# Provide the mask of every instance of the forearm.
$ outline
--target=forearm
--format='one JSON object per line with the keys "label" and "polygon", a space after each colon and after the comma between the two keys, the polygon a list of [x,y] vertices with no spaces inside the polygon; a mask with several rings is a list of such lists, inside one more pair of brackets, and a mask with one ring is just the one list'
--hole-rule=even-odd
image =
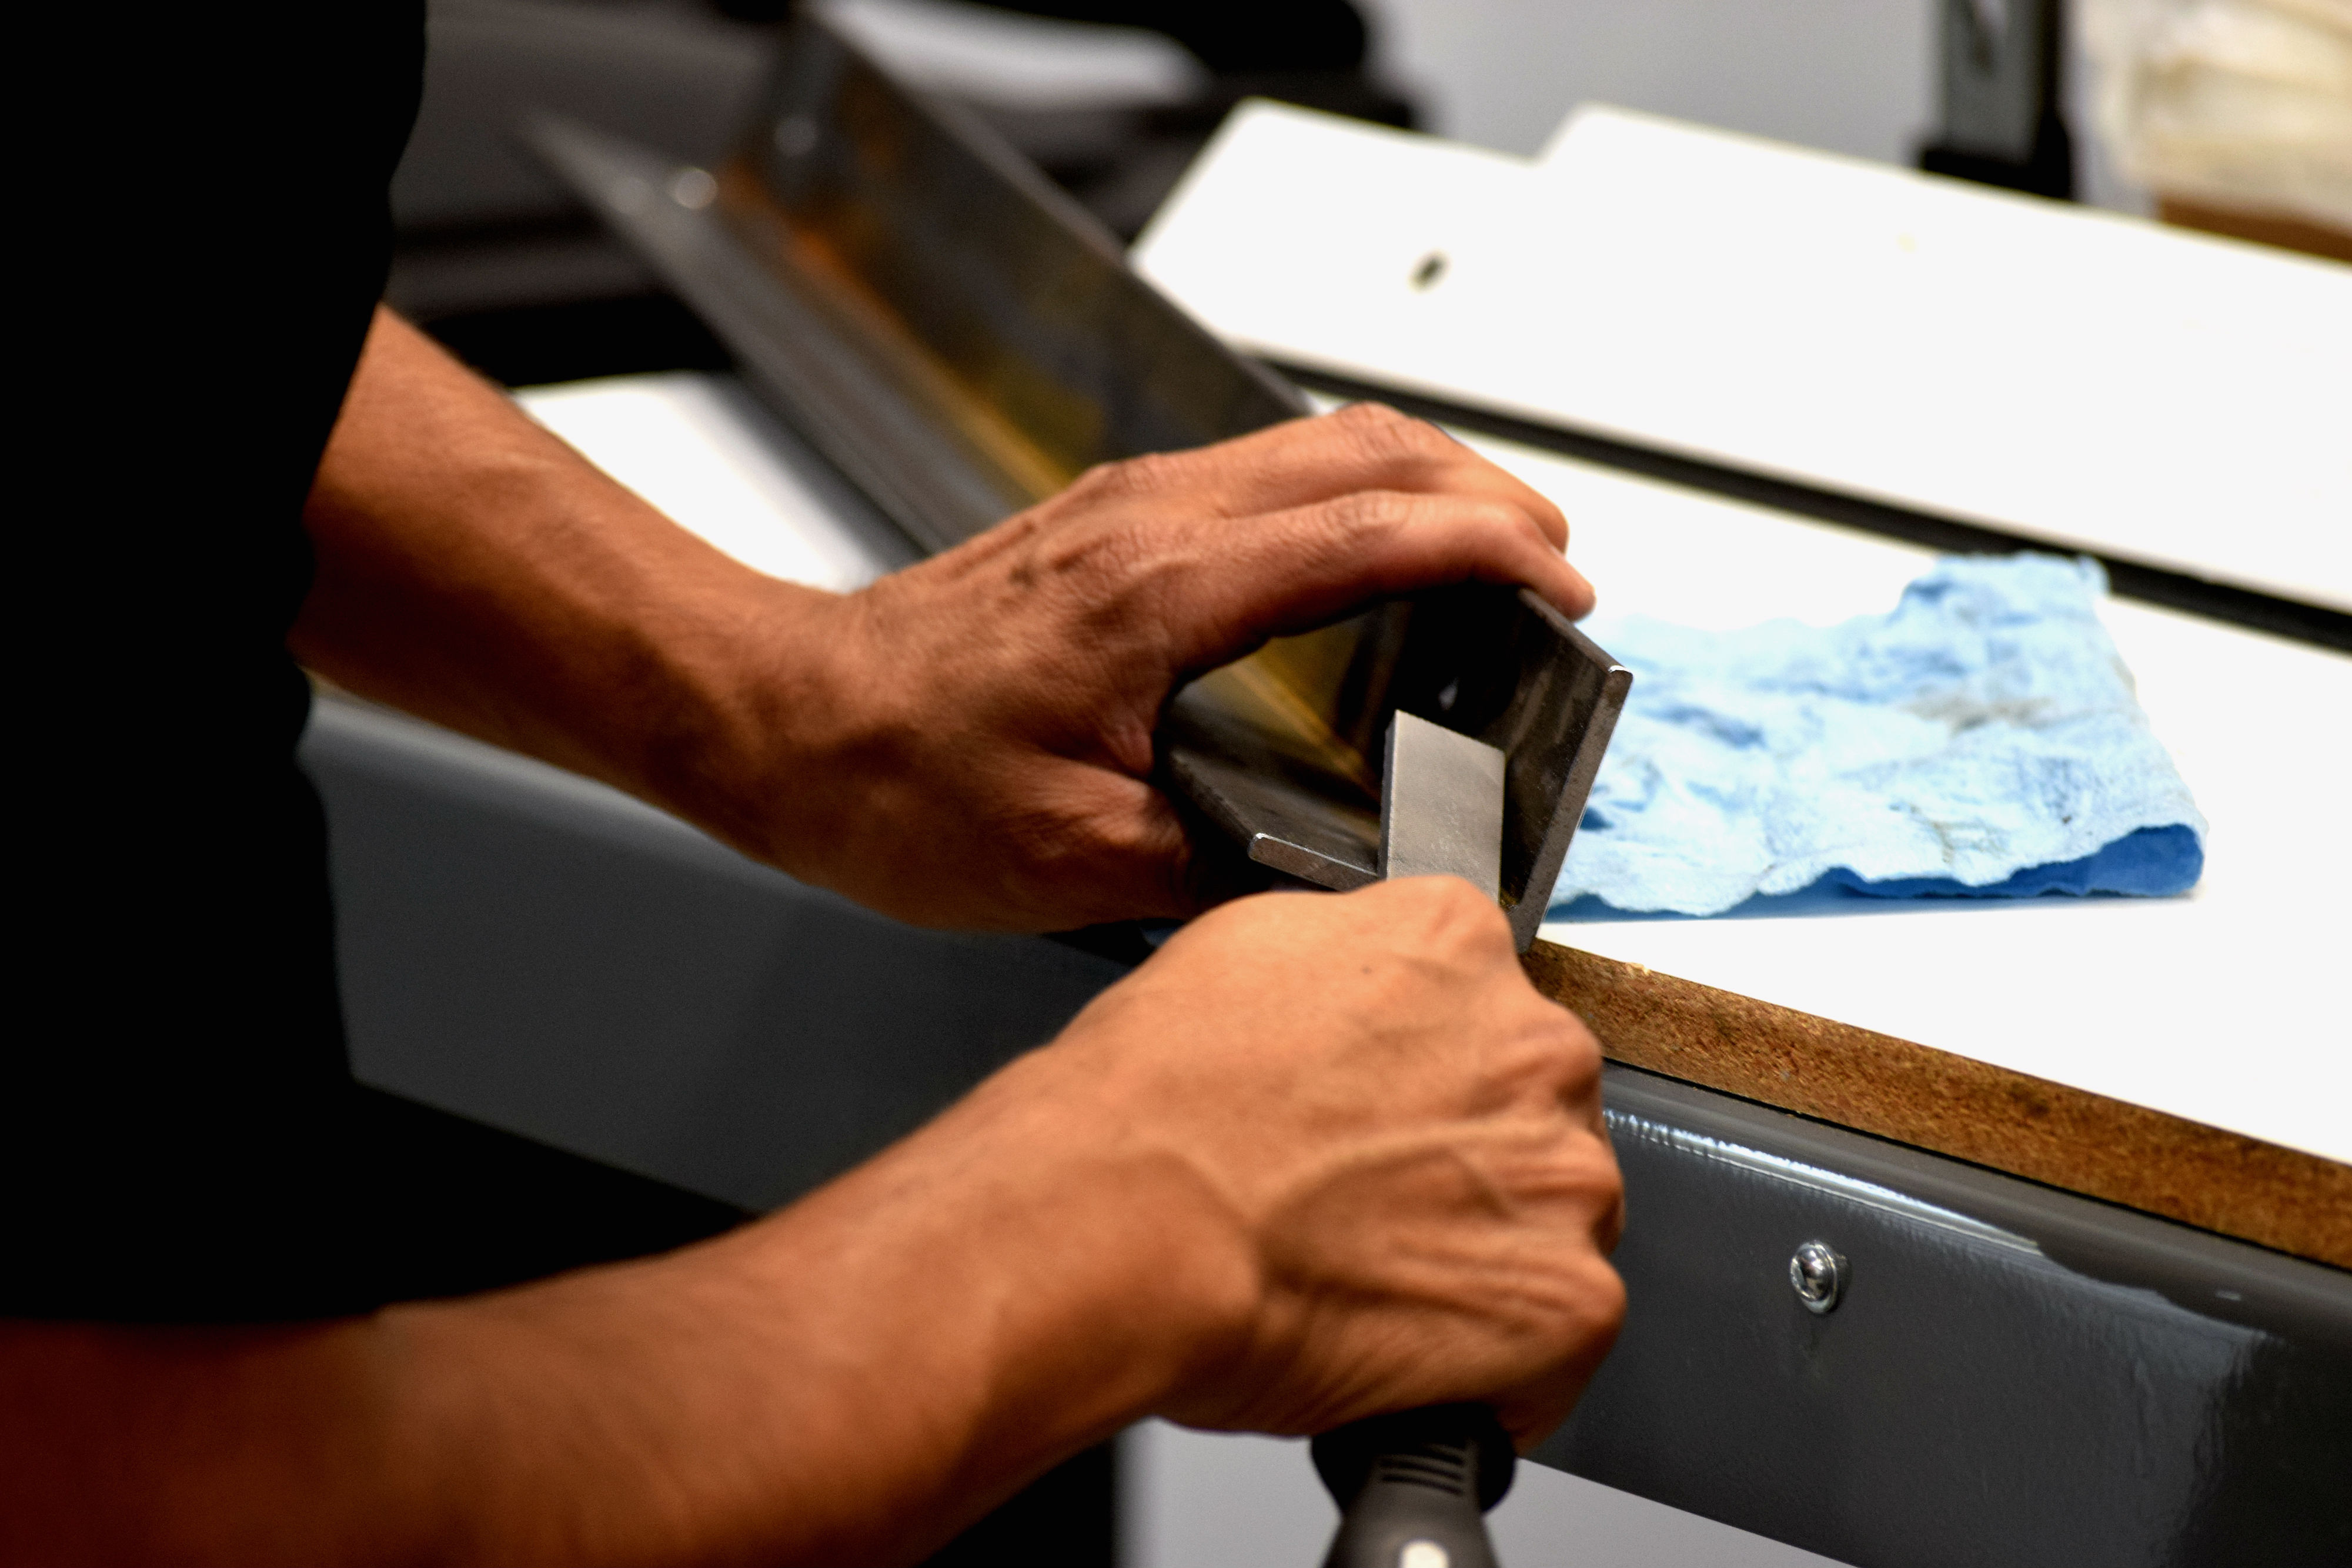
{"label": "forearm", "polygon": [[[381,310],[305,508],[318,568],[290,643],[299,658],[341,685],[458,729],[596,777],[691,815],[724,793],[714,781],[744,747],[743,731],[796,706],[789,653],[835,596],[767,579],[709,547],[598,471],[399,319]],[[742,670],[747,649],[778,650],[755,684]]]}
{"label": "forearm", "polygon": [[305,513],[319,566],[291,643],[311,667],[357,691],[618,785],[788,872],[916,924],[1044,931],[1139,916],[1189,915],[1211,894],[1175,808],[1153,787],[1156,725],[1174,688],[1278,634],[1320,626],[1372,599],[1468,580],[1527,583],[1570,614],[1591,608],[1591,590],[1559,554],[1567,526],[1555,506],[1432,427],[1368,404],[1200,449],[1105,465],[997,528],[845,597],[764,578],[706,546],[608,479],[394,318],[379,316]]}
{"label": "forearm", "polygon": [[1183,1244],[1195,1196],[1139,1166],[1042,1169],[1008,1144],[1033,1137],[1034,1102],[986,1092],[938,1134],[911,1142],[775,1218],[694,1249],[467,1301],[398,1306],[362,1320],[283,1329],[174,1330],[16,1324],[0,1333],[0,1558],[37,1562],[664,1563],[751,1561],[884,1563],[914,1559],[1046,1467],[1149,1410],[1187,1370],[1179,1358],[1216,1343],[1184,1260],[1210,1255]]}
{"label": "forearm", "polygon": [[467,1301],[397,1306],[362,1320],[299,1327],[197,1331],[0,1324],[0,1563],[561,1564],[910,1562],[1055,1460],[1147,1414],[1270,1432],[1316,1432],[1380,1410],[1486,1398],[1524,1444],[1556,1425],[1609,1345],[1624,1298],[1604,1260],[1622,1217],[1591,1036],[1528,986],[1499,910],[1464,882],[1425,877],[1328,897],[1276,894],[1213,912],[1085,1009],[1053,1046],[1020,1058],[918,1134],[779,1215],[693,1249]]}
{"label": "forearm", "polygon": [[[504,1368],[492,1406],[469,1378],[443,1378],[436,1403],[465,1408],[475,1454],[520,1459],[497,1466],[501,1491],[470,1514],[490,1532],[467,1542],[466,1561],[873,1563],[914,1561],[1053,1464],[1158,1407],[1245,1307],[1239,1291],[1210,1277],[1223,1253],[1185,1244],[1197,1198],[1120,1161],[1117,1169],[1060,1161],[1050,1182],[997,1135],[1014,1128],[970,1128],[1019,1097],[988,1097],[940,1135],[894,1151],[780,1218],[772,1236],[751,1230],[670,1260],[565,1281],[475,1306],[415,1308],[410,1330],[425,1344],[449,1334]],[[549,1497],[571,1499],[569,1514],[550,1514]]]}

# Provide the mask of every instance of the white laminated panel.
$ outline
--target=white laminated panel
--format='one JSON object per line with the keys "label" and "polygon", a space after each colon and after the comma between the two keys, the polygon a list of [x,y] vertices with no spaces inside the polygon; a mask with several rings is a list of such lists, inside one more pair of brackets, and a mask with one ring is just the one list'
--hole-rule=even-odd
{"label": "white laminated panel", "polygon": [[2352,267],[1624,111],[1591,106],[1573,116],[1540,160],[1522,160],[1281,106],[1254,102],[1231,117],[1138,244],[1138,267],[1229,341],[1279,361],[1575,429],[2352,612]]}

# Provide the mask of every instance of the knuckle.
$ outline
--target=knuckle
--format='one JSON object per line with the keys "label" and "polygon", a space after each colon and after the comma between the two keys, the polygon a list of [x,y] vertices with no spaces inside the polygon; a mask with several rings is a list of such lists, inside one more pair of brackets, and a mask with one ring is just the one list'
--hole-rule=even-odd
{"label": "knuckle", "polygon": [[1076,532],[1039,553],[1047,576],[1057,580],[1080,586],[1078,602],[1098,617],[1112,618],[1127,612],[1126,596],[1150,588],[1158,561],[1147,533],[1121,521]]}
{"label": "knuckle", "polygon": [[1622,1172],[1608,1142],[1596,1134],[1583,1144],[1585,1150],[1584,1161],[1589,1169],[1590,1196],[1601,1210],[1601,1218],[1613,1225],[1615,1216],[1621,1212],[1624,1192]]}
{"label": "knuckle", "polygon": [[1622,1228],[1623,1194],[1622,1176],[1612,1157],[1593,1151],[1572,1160],[1572,1169],[1558,1182],[1554,1196],[1559,1205],[1558,1227],[1548,1231],[1547,1246],[1570,1281],[1571,1296],[1583,1297],[1587,1282],[1612,1275],[1607,1260],[1617,1245]]}
{"label": "knuckle", "polygon": [[1603,1060],[1598,1040],[1575,1015],[1555,1003],[1546,1002],[1547,1009],[1553,1015],[1547,1042],[1547,1053],[1556,1097],[1565,1105],[1582,1107],[1600,1093]]}
{"label": "knuckle", "polygon": [[1507,983],[1524,988],[1528,985],[1515,961],[1516,949],[1507,918],[1493,898],[1461,879],[1449,877],[1444,880],[1445,915],[1455,936],[1471,954],[1485,961],[1501,965],[1498,972]]}
{"label": "knuckle", "polygon": [[1322,506],[1321,514],[1337,533],[1349,537],[1393,531],[1411,521],[1414,508],[1412,497],[1389,490],[1361,490],[1334,498]]}
{"label": "knuckle", "polygon": [[1613,1334],[1624,1320],[1628,1303],[1628,1292],[1620,1273],[1604,1260],[1598,1260],[1585,1272],[1579,1303],[1587,1331]]}
{"label": "knuckle", "polygon": [[1528,507],[1514,501],[1494,497],[1482,497],[1475,502],[1475,514],[1485,526],[1512,531],[1516,537],[1536,520]]}
{"label": "knuckle", "polygon": [[1528,1250],[1521,1259],[1525,1288],[1519,1296],[1527,1324],[1546,1359],[1559,1355],[1573,1363],[1593,1358],[1612,1340],[1623,1322],[1627,1301],[1625,1285],[1596,1237],[1581,1233],[1565,1247],[1559,1232],[1528,1239]]}
{"label": "knuckle", "polygon": [[1615,1197],[1596,1228],[1596,1243],[1604,1256],[1613,1254],[1623,1238],[1625,1214],[1622,1176],[1617,1183]]}
{"label": "knuckle", "polygon": [[1574,1071],[1580,1080],[1597,1080],[1601,1069],[1602,1055],[1598,1039],[1581,1019],[1567,1008],[1538,994],[1549,1015],[1555,1049],[1563,1063]]}
{"label": "knuckle", "polygon": [[1494,965],[1490,971],[1500,992],[1489,1015],[1496,1030],[1496,1071],[1510,1086],[1511,1095],[1541,1119],[1549,1131],[1557,1158],[1571,1163],[1593,1157],[1613,1166],[1613,1154],[1603,1140],[1596,1141],[1601,1097],[1602,1059],[1596,1040],[1572,1013],[1536,991],[1516,962]]}
{"label": "knuckle", "polygon": [[1045,506],[1063,507],[1103,499],[1120,483],[1116,472],[1120,465],[1115,461],[1095,465],[1084,470]]}
{"label": "knuckle", "polygon": [[1456,876],[1417,876],[1378,883],[1364,892],[1403,907],[1383,914],[1388,925],[1404,937],[1402,946],[1406,951],[1491,958],[1497,941],[1507,951],[1510,946],[1509,926],[1498,905],[1469,883]]}
{"label": "knuckle", "polygon": [[1534,544],[1533,533],[1540,533],[1540,525],[1528,510],[1499,497],[1462,497],[1454,503],[1454,518],[1467,532],[1486,537],[1501,549],[1514,552]]}
{"label": "knuckle", "polygon": [[1376,401],[1365,400],[1349,403],[1328,416],[1336,425],[1360,431],[1372,431],[1412,422],[1393,407]]}
{"label": "knuckle", "polygon": [[1160,493],[1172,486],[1178,478],[1181,459],[1166,454],[1150,454],[1098,464],[1084,471],[1069,488],[1070,495],[1088,499],[1107,500]]}
{"label": "knuckle", "polygon": [[1433,424],[1376,402],[1363,402],[1349,405],[1333,416],[1360,447],[1374,456],[1391,458],[1422,458],[1449,455],[1459,448]]}

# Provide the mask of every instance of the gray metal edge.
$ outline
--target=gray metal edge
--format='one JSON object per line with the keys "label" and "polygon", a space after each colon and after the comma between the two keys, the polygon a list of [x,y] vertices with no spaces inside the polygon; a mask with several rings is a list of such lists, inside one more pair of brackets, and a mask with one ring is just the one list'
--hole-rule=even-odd
{"label": "gray metal edge", "polygon": [[2286,1325],[2340,1347],[2352,1349],[2352,1272],[1721,1093],[1622,1064],[1604,1067],[1605,1102],[1622,1134],[1651,1139],[1680,1137],[1685,1151],[1718,1158],[1848,1199],[2033,1251],[2074,1271],[2120,1285],[2151,1289],[2200,1315],[2271,1330]]}
{"label": "gray metal edge", "polygon": [[1618,664],[1562,614],[1531,591],[1522,589],[1519,597],[1538,614],[1582,657],[1605,667],[1595,711],[1564,782],[1561,796],[1529,873],[1527,890],[1507,913],[1517,948],[1522,955],[1531,949],[1549,912],[1550,896],[1633,680],[1633,673]]}

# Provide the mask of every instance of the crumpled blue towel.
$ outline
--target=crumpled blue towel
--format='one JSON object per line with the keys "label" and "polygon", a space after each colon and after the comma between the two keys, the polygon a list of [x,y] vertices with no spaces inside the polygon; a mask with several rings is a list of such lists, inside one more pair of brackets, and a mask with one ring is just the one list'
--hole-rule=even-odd
{"label": "crumpled blue towel", "polygon": [[1552,914],[1604,915],[1613,911],[1719,915],[1752,898],[1842,887],[1883,896],[2181,893],[2202,873],[2204,820],[2136,700],[2131,679],[2095,612],[2106,581],[2095,560],[2032,555],[1948,558],[1908,587],[1895,612],[1821,629],[1786,619],[1732,632],[1707,632],[1632,616],[1588,628],[1637,677],[1553,894]]}

